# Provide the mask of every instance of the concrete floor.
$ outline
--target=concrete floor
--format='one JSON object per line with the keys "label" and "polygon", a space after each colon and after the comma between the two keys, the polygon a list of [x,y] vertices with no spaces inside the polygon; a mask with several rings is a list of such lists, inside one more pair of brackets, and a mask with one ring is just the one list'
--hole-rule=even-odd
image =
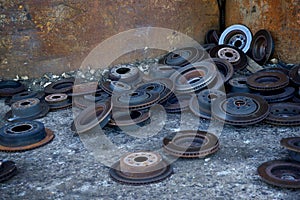
{"label": "concrete floor", "polygon": [[[265,199],[277,199],[292,200],[299,199],[300,190],[285,189],[269,185],[262,181],[256,171],[257,167],[264,162],[275,159],[283,159],[288,157],[287,151],[280,146],[279,142],[282,137],[299,136],[299,127],[282,127],[269,125],[262,122],[256,125],[245,127],[235,127],[227,125],[219,127],[212,125],[210,130],[215,131],[220,140],[220,150],[215,154],[203,159],[179,159],[172,163],[175,173],[167,179],[159,183],[141,186],[132,186],[124,185],[114,182],[109,176],[109,168],[102,164],[101,160],[95,158],[92,152],[86,149],[79,136],[70,130],[72,119],[72,109],[68,109],[49,113],[44,118],[37,120],[45,123],[45,126],[53,130],[56,136],[54,140],[45,146],[29,151],[18,153],[12,153],[0,152],[0,159],[13,160],[17,165],[19,171],[17,175],[5,183],[0,184],[0,199],[125,199]],[[210,122],[206,120],[200,120],[190,113],[184,113],[184,119],[180,120],[180,114],[168,114],[163,129],[154,135],[145,137],[133,137],[115,128],[107,127],[103,129],[106,137],[118,148],[133,151],[145,149],[149,150],[160,151],[163,137],[175,130],[182,129],[202,129],[207,130]],[[0,104],[1,117],[9,109],[1,99]],[[151,132],[153,127],[149,126],[145,132]],[[2,119],[1,126],[5,123]],[[153,120],[158,116],[154,115]]]}

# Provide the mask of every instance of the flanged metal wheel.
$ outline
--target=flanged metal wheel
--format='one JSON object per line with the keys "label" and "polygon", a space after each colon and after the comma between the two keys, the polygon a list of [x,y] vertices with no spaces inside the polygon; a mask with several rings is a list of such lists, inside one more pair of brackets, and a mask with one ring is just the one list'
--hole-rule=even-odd
{"label": "flanged metal wheel", "polygon": [[92,129],[98,125],[102,128],[109,122],[111,115],[112,105],[109,99],[108,101],[104,102],[98,102],[94,105],[92,105],[88,107],[79,113],[79,114],[74,120],[74,128],[76,129],[77,133],[83,133],[88,131]]}
{"label": "flanged metal wheel", "polygon": [[137,111],[114,111],[112,115],[112,118],[108,124],[112,126],[116,126],[121,127],[127,126],[138,125],[144,122],[150,118],[150,114],[149,110],[141,110]]}
{"label": "flanged metal wheel", "polygon": [[109,173],[112,179],[122,184],[139,185],[154,183],[159,182],[169,177],[173,172],[171,165],[166,162],[158,153],[145,151],[130,153],[126,154],[120,158],[120,161],[111,166]]}
{"label": "flanged metal wheel", "polygon": [[0,97],[4,97],[13,96],[13,95],[23,91],[25,90],[25,86],[21,83],[19,81],[7,80],[4,80],[0,81]]}
{"label": "flanged metal wheel", "polygon": [[14,176],[17,172],[17,168],[15,163],[12,161],[0,161],[0,183],[1,183],[9,179]]}
{"label": "flanged metal wheel", "polygon": [[54,111],[71,107],[72,105],[72,101],[68,96],[67,94],[61,93],[55,93],[57,94],[52,94],[48,95],[45,97],[45,101],[47,102],[49,106],[51,111]]}
{"label": "flanged metal wheel", "polygon": [[263,120],[268,116],[269,112],[269,106],[267,102],[261,97],[257,95],[245,93],[229,93],[227,97],[222,97],[218,98],[214,101],[214,105],[216,105],[212,107],[212,113],[215,118],[228,124],[239,126],[255,124]]}
{"label": "flanged metal wheel", "polygon": [[205,55],[205,51],[204,50],[193,47],[186,47],[184,48],[175,50],[175,51],[169,53],[160,60],[159,63],[166,65],[173,66],[177,66],[182,67],[192,63],[200,61],[204,56]]}
{"label": "flanged metal wheel", "polygon": [[247,84],[250,89],[258,91],[272,91],[281,89],[285,87],[289,84],[289,80],[288,76],[282,73],[278,72],[262,72],[260,71],[253,74],[247,78]]}
{"label": "flanged metal wheel", "polygon": [[132,111],[135,110],[141,110],[149,108],[160,101],[160,97],[159,93],[153,93],[146,91],[139,91],[135,90],[137,91],[133,91],[125,92],[123,93],[118,95],[112,96],[112,104],[113,104],[115,108],[122,109],[128,109]]}
{"label": "flanged metal wheel", "polygon": [[142,79],[142,73],[137,67],[129,65],[117,65],[110,69],[109,74],[109,78],[113,81],[121,81],[126,83],[130,85],[134,85],[139,83]]}
{"label": "flanged metal wheel", "polygon": [[164,105],[164,107],[167,113],[179,113],[188,110],[189,106],[189,102],[192,97],[192,95],[188,94],[176,94],[178,95],[174,95],[169,98]]}
{"label": "flanged metal wheel", "polygon": [[265,121],[268,123],[276,125],[300,125],[300,107],[298,103],[294,103],[287,102],[283,103],[275,103],[270,105],[270,113],[266,119]]}
{"label": "flanged metal wheel", "polygon": [[296,189],[300,188],[300,163],[298,162],[292,162],[280,160],[273,160],[275,161],[270,161],[266,162],[259,166],[257,171],[259,175],[263,180],[269,184],[274,185],[279,187],[290,188],[296,188]]}
{"label": "flanged metal wheel", "polygon": [[24,99],[16,102],[12,104],[11,109],[11,110],[6,113],[5,118],[6,120],[10,121],[14,121],[31,120],[43,117],[49,112],[49,105],[43,102],[40,102],[40,100],[36,98],[27,98],[29,99]]}
{"label": "flanged metal wheel", "polygon": [[249,50],[251,45],[252,39],[252,34],[249,28],[243,25],[237,24],[235,25],[233,25],[225,29],[222,33],[219,40],[219,45],[226,44],[233,46],[240,49],[245,53]]}
{"label": "flanged metal wheel", "polygon": [[177,157],[192,158],[204,157],[212,154],[216,152],[219,148],[219,140],[214,134],[203,131],[187,130],[183,131],[175,132],[171,134],[163,139],[163,147],[164,149],[167,153]]}
{"label": "flanged metal wheel", "polygon": [[208,89],[202,91],[192,98],[190,99],[189,106],[190,110],[197,116],[200,117],[207,119],[211,119],[211,109],[212,101],[218,98],[226,96],[227,95],[223,92],[218,90],[214,90]]}
{"label": "flanged metal wheel", "polygon": [[73,87],[75,79],[72,77],[70,78],[62,79],[52,83],[44,88],[44,92],[47,94],[63,93],[67,93],[67,94],[72,92]]}
{"label": "flanged metal wheel", "polygon": [[180,69],[171,76],[170,79],[173,80],[175,87],[175,92],[180,93],[190,93],[201,90],[202,89],[208,86],[215,78],[217,76],[217,72],[216,67],[212,62],[202,61],[201,62],[197,62],[184,67]]}
{"label": "flanged metal wheel", "polygon": [[300,137],[291,137],[287,138],[283,138],[280,142],[281,145],[287,149],[288,149],[290,157],[294,160],[300,162]]}
{"label": "flanged metal wheel", "polygon": [[210,50],[210,56],[213,58],[220,58],[226,60],[231,63],[235,71],[244,69],[247,65],[248,63],[247,58],[245,53],[239,49],[232,46],[226,45],[218,45],[216,46]]}
{"label": "flanged metal wheel", "polygon": [[275,45],[271,34],[268,30],[262,29],[263,30],[259,30],[254,36],[252,41],[251,48],[249,51],[250,54],[252,59],[259,64],[262,65],[266,64],[269,59],[272,58],[274,51]]}
{"label": "flanged metal wheel", "polygon": [[0,129],[0,151],[5,151],[9,152],[22,151],[33,149],[44,145],[51,141],[54,137],[54,136],[53,132],[49,129],[45,128],[43,123],[36,121],[21,121],[23,122],[18,122],[5,126]]}

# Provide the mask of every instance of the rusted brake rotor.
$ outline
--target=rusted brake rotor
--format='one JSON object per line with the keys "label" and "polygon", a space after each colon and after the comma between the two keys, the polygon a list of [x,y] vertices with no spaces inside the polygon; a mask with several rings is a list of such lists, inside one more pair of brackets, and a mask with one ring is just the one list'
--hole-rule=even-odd
{"label": "rusted brake rotor", "polygon": [[287,102],[283,103],[275,103],[270,105],[270,113],[266,119],[265,121],[268,123],[276,125],[300,125],[300,107],[298,103],[292,103]]}
{"label": "rusted brake rotor", "polygon": [[12,96],[12,98],[5,102],[9,105],[11,105],[16,102],[24,99],[33,98],[38,98],[39,100],[43,100],[45,96],[45,93],[42,91],[36,91],[38,92],[32,91],[23,91],[25,92],[21,92],[16,94]]}
{"label": "rusted brake rotor", "polygon": [[43,123],[36,121],[21,121],[23,122],[18,122],[5,126],[0,129],[0,151],[13,152],[20,151],[24,151],[36,148],[44,145],[51,141],[54,137],[54,136],[53,132],[49,129],[45,128]]}
{"label": "rusted brake rotor", "polygon": [[51,94],[46,96],[45,99],[49,106],[51,111],[53,111],[68,108],[72,106],[72,101],[70,97],[67,96],[69,95],[62,93],[54,93],[56,94]]}
{"label": "rusted brake rotor", "polygon": [[44,90],[46,94],[63,93],[67,93],[67,94],[72,92],[73,87],[75,79],[72,77],[70,78],[62,79],[52,83],[45,87]]}
{"label": "rusted brake rotor", "polygon": [[150,118],[150,114],[149,110],[139,110],[137,111],[113,111],[112,118],[108,124],[112,126],[116,126],[121,127],[127,126],[138,125],[144,122]]}
{"label": "rusted brake rotor", "polygon": [[214,134],[203,131],[185,130],[187,131],[183,131],[175,132],[171,134],[163,139],[163,147],[164,149],[167,153],[177,157],[192,158],[204,157],[212,154],[216,152],[219,148],[219,140]]}
{"label": "rusted brake rotor", "polygon": [[281,187],[288,188],[296,188],[296,189],[300,188],[300,163],[298,162],[294,162],[279,160],[273,160],[275,161],[270,161],[266,162],[259,166],[257,170],[259,175],[263,180],[269,184]]}
{"label": "rusted brake rotor", "polygon": [[7,80],[4,80],[0,81],[0,97],[6,97],[13,96],[13,95],[23,91],[25,90],[25,86],[21,83],[19,81]]}
{"label": "rusted brake rotor", "polygon": [[259,122],[263,120],[268,116],[269,112],[269,106],[267,102],[261,97],[257,95],[245,93],[230,93],[226,97],[222,97],[218,98],[214,101],[214,105],[216,105],[212,107],[212,113],[215,118],[228,124],[239,126],[254,124]]}
{"label": "rusted brake rotor", "polygon": [[294,85],[299,87],[300,85],[300,65],[297,65],[295,66],[291,69],[289,74],[290,80]]}
{"label": "rusted brake rotor", "polygon": [[75,106],[79,108],[84,109],[93,104],[96,102],[101,101],[108,101],[106,100],[110,99],[110,95],[107,93],[101,90],[93,94],[88,94],[80,96],[73,97],[73,102]]}
{"label": "rusted brake rotor", "polygon": [[12,161],[1,161],[0,159],[0,183],[1,183],[9,179],[14,176],[17,172],[17,168],[15,163]]}
{"label": "rusted brake rotor", "polygon": [[76,129],[77,133],[83,133],[88,131],[99,125],[102,128],[109,122],[111,114],[112,106],[110,99],[104,102],[96,102],[93,106],[93,104],[80,112],[78,116],[74,119],[74,128]]}
{"label": "rusted brake rotor", "polygon": [[110,69],[109,74],[109,78],[113,81],[121,81],[126,83],[130,85],[134,85],[139,83],[142,79],[142,72],[137,67],[129,65],[117,65]]}
{"label": "rusted brake rotor", "polygon": [[178,95],[174,95],[169,98],[164,105],[166,112],[171,113],[179,113],[188,110],[189,106],[189,102],[192,97],[192,95],[190,94],[176,94]]}
{"label": "rusted brake rotor", "polygon": [[280,142],[281,145],[287,149],[288,149],[290,157],[294,160],[300,162],[300,137],[291,137],[287,138],[283,138]]}
{"label": "rusted brake rotor", "polygon": [[166,162],[158,153],[145,151],[130,153],[126,154],[120,158],[120,161],[111,166],[109,173],[112,179],[118,182],[125,184],[138,185],[154,183],[159,182],[169,177],[173,172],[171,165]]}
{"label": "rusted brake rotor", "polygon": [[118,81],[105,81],[101,83],[100,82],[100,87],[107,93],[111,95],[114,93],[114,94],[126,92],[131,90],[132,88],[131,86],[124,82]]}

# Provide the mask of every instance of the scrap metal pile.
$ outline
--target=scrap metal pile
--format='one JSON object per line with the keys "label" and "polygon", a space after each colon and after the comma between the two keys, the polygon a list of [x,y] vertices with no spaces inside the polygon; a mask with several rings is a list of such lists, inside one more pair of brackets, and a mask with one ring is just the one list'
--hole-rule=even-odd
{"label": "scrap metal pile", "polygon": [[[300,96],[299,92],[300,82],[300,65],[288,65],[278,62],[272,67],[268,64],[273,57],[274,43],[270,32],[266,30],[260,30],[253,37],[251,32],[245,25],[232,25],[223,31],[219,38],[215,31],[209,31],[206,37],[206,44],[201,47],[187,47],[170,52],[151,67],[146,75],[136,67],[128,65],[117,65],[110,68],[107,74],[99,82],[77,83],[74,78],[64,79],[53,83],[45,87],[44,91],[26,91],[24,85],[17,81],[6,80],[0,81],[0,95],[7,98],[6,103],[11,106],[11,110],[5,115],[5,119],[10,123],[0,129],[0,151],[23,151],[38,147],[45,144],[54,138],[53,131],[44,127],[43,123],[31,120],[43,117],[50,111],[55,111],[75,106],[83,110],[75,118],[71,128],[79,134],[83,134],[97,127],[111,126],[118,127],[142,126],[149,121],[151,115],[150,108],[155,105],[162,105],[167,113],[192,112],[195,116],[195,120],[202,118],[211,120],[215,119],[227,124],[238,126],[252,125],[263,121],[275,125],[300,125]],[[117,163],[111,167],[110,174],[113,179],[122,183],[131,184],[143,184],[161,181],[172,174],[172,166],[157,152],[141,151],[123,155]],[[183,130],[166,135],[162,140],[163,148],[167,154],[177,157],[193,158],[209,156],[219,149],[219,141],[217,136],[204,130]],[[300,145],[299,137],[291,140],[283,139],[282,144],[292,152],[291,156],[295,162],[278,161],[262,165],[258,170],[259,174],[269,183],[285,187],[300,188],[299,175],[300,170],[299,153]],[[10,163],[0,162],[1,175],[0,180],[9,177],[6,172],[15,173],[15,167]]]}

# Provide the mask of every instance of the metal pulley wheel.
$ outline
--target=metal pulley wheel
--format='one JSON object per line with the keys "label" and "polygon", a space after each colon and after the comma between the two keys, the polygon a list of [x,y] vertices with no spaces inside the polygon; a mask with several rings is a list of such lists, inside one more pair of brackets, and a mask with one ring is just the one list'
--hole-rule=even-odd
{"label": "metal pulley wheel", "polygon": [[300,162],[300,137],[290,137],[288,138],[283,138],[280,142],[281,146],[282,146],[287,149],[288,149],[290,157],[294,160]]}
{"label": "metal pulley wheel", "polygon": [[216,152],[219,148],[219,142],[218,138],[214,134],[203,131],[185,130],[187,131],[183,131],[175,132],[171,134],[163,139],[163,149],[169,154],[177,157],[192,158],[204,157],[212,154]]}
{"label": "metal pulley wheel", "polygon": [[74,119],[74,129],[76,129],[77,133],[83,133],[88,131],[99,125],[102,129],[109,121],[111,116],[112,105],[109,99],[108,101],[104,102],[97,102],[94,106],[93,104],[88,107],[80,112],[78,116]]}
{"label": "metal pulley wheel", "polygon": [[145,151],[139,151],[141,152],[128,153],[121,157],[120,161],[111,166],[109,173],[112,179],[122,184],[139,185],[154,183],[159,182],[169,177],[173,172],[171,165],[164,160],[158,153]]}
{"label": "metal pulley wheel", "polygon": [[130,85],[134,85],[137,84],[142,81],[142,73],[139,69],[139,68],[134,66],[128,65],[117,65],[110,69],[108,77],[113,81],[121,81],[126,83]]}
{"label": "metal pulley wheel", "polygon": [[271,33],[267,30],[263,29],[261,30],[260,30],[254,35],[249,53],[252,59],[257,63],[261,65],[262,65],[266,64],[273,55],[275,46]]}
{"label": "metal pulley wheel", "polygon": [[178,49],[169,53],[160,60],[159,63],[165,65],[182,67],[192,63],[200,61],[204,57],[206,52],[204,50],[194,47],[184,47],[186,48]]}
{"label": "metal pulley wheel", "polygon": [[62,79],[52,83],[44,88],[44,92],[47,94],[64,93],[68,94],[71,93],[72,93],[73,86],[74,84],[75,78],[71,77],[73,78],[70,78]]}
{"label": "metal pulley wheel", "polygon": [[264,181],[268,183],[269,184],[274,185],[280,187],[289,188],[293,188],[297,189],[300,188],[300,164],[299,162],[295,162],[280,160],[273,160],[275,161],[270,161],[266,162],[259,166],[257,170],[259,175],[262,179]]}
{"label": "metal pulley wheel", "polygon": [[25,86],[21,83],[19,81],[7,80],[3,80],[1,81],[0,82],[0,97],[7,97],[12,96],[16,94],[25,90]]}
{"label": "metal pulley wheel", "polygon": [[261,97],[257,95],[245,93],[229,93],[227,97],[222,97],[218,98],[214,101],[214,105],[216,105],[212,107],[212,113],[215,118],[228,124],[239,126],[255,124],[263,120],[268,116],[269,112],[269,106],[267,102]]}
{"label": "metal pulley wheel", "polygon": [[12,161],[1,161],[0,159],[0,183],[1,183],[9,179],[15,175],[16,175],[17,171],[17,169],[16,164]]}
{"label": "metal pulley wheel", "polygon": [[0,151],[5,151],[9,152],[22,151],[33,149],[41,146],[46,144],[51,141],[54,137],[54,136],[53,132],[49,129],[45,128],[43,123],[36,121],[21,121],[23,122],[18,122],[5,126],[0,129]]}
{"label": "metal pulley wheel", "polygon": [[270,105],[270,113],[266,119],[265,121],[268,123],[276,125],[300,125],[300,107],[298,103],[294,103],[287,102],[283,103],[275,103]]}
{"label": "metal pulley wheel", "polygon": [[235,47],[227,45],[218,45],[216,46],[210,50],[210,56],[213,58],[220,58],[226,60],[231,63],[235,71],[244,69],[247,65],[247,58],[245,53],[239,49]]}
{"label": "metal pulley wheel", "polygon": [[289,80],[288,76],[280,72],[264,72],[258,71],[247,78],[247,84],[250,89],[257,91],[271,91],[283,89],[285,87],[289,84]]}
{"label": "metal pulley wheel", "polygon": [[241,50],[245,53],[249,50],[251,45],[252,39],[252,34],[249,28],[243,25],[237,24],[235,25],[233,25],[225,29],[222,33],[219,40],[219,45],[227,44],[228,45],[233,46]]}
{"label": "metal pulley wheel", "polygon": [[226,96],[227,95],[223,92],[218,90],[206,89],[208,90],[203,90],[197,94],[197,95],[190,99],[189,106],[190,109],[196,116],[207,119],[211,119],[211,109],[212,101],[213,101],[218,98]]}
{"label": "metal pulley wheel", "polygon": [[200,62],[194,63],[184,67],[179,70],[173,74],[170,78],[174,82],[175,88],[175,92],[180,93],[190,93],[201,90],[202,89],[206,87],[214,80],[217,75],[217,71],[216,67],[212,62],[202,61]]}
{"label": "metal pulley wheel", "polygon": [[11,109],[11,110],[6,113],[5,118],[6,120],[10,121],[14,121],[31,120],[43,117],[49,112],[49,107],[47,103],[43,102],[36,98],[27,98],[29,99],[24,99],[16,102],[12,104]]}

